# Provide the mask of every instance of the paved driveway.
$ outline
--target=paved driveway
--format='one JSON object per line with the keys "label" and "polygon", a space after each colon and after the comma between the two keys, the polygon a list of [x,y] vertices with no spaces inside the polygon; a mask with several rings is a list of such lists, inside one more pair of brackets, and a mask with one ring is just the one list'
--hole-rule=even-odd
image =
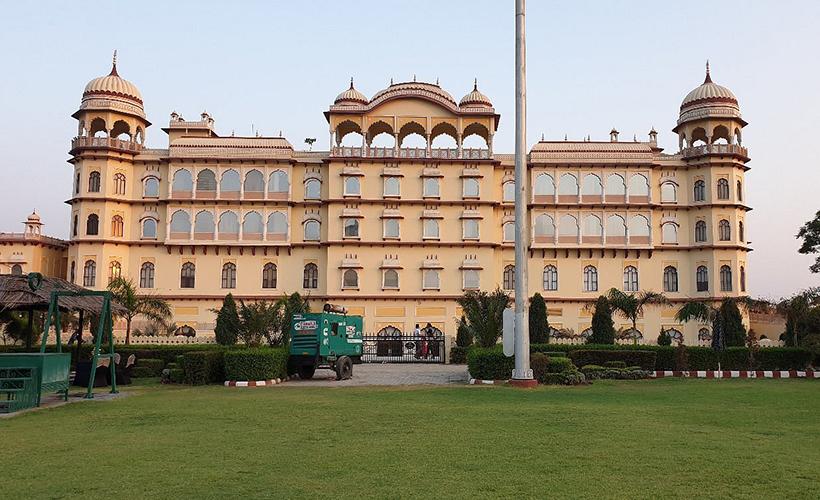
{"label": "paved driveway", "polygon": [[286,382],[283,386],[330,386],[334,387],[378,385],[385,386],[408,385],[433,385],[462,384],[467,382],[467,365],[421,364],[385,364],[366,363],[353,366],[353,376],[350,380],[339,381],[335,380],[335,373],[326,369],[317,370],[312,380],[304,380],[296,379]]}

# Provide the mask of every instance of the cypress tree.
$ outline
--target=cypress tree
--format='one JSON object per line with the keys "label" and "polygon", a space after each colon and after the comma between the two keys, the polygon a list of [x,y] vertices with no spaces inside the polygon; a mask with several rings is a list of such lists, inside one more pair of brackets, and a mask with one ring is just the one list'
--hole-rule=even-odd
{"label": "cypress tree", "polygon": [[462,315],[457,328],[456,339],[456,346],[464,348],[469,347],[473,342],[473,338],[472,333],[466,323],[466,318]]}
{"label": "cypress tree", "polygon": [[216,342],[221,345],[235,345],[237,341],[237,337],[241,326],[236,304],[230,292],[224,299],[222,307],[217,311],[217,315],[215,329]]}
{"label": "cypress tree", "polygon": [[604,296],[599,296],[596,302],[595,309],[592,320],[592,333],[587,342],[591,344],[614,344],[615,332],[614,323],[612,317],[612,311],[608,299]]}
{"label": "cypress tree", "polygon": [[549,334],[548,311],[544,300],[540,293],[535,293],[530,300],[529,315],[529,330],[530,342],[536,344],[549,343]]}
{"label": "cypress tree", "polygon": [[741,313],[735,301],[727,298],[721,305],[719,314],[723,321],[723,330],[725,347],[741,347],[745,346],[747,333],[745,326],[743,325]]}

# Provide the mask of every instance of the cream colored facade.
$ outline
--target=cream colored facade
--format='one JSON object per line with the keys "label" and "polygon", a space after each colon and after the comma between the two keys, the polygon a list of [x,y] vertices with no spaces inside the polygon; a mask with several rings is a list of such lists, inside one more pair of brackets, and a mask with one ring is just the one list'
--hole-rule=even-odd
{"label": "cream colored facade", "polygon": [[[267,299],[297,291],[317,300],[343,304],[354,314],[363,314],[369,333],[391,325],[408,333],[416,323],[431,323],[449,336],[455,335],[456,299],[468,289],[512,288],[513,156],[493,151],[493,138],[501,118],[477,86],[459,102],[437,84],[411,82],[393,84],[369,99],[350,85],[326,111],[332,148],[328,151],[296,151],[284,137],[219,137],[210,115],[191,122],[174,113],[165,129],[169,144],[160,150],[143,147],[148,126],[138,88],[118,76],[115,65],[110,75],[90,81],[75,116],[80,125],[71,150],[74,180],[67,278],[95,289],[104,287],[112,275],[129,275],[146,290],[172,300],[177,325],[193,327],[199,336],[213,334],[214,309],[228,292],[246,300]],[[742,202],[748,156],[741,142],[742,121],[737,101],[728,89],[712,83],[708,79],[685,98],[674,131],[680,136],[680,151],[667,155],[658,146],[654,129],[646,141],[620,140],[614,129],[609,141],[543,141],[533,145],[529,160],[529,289],[547,298],[551,325],[581,333],[589,327],[591,318],[582,308],[610,288],[665,291],[674,302],[696,297],[705,299],[745,294],[748,247],[742,223],[749,208]],[[650,310],[637,326],[647,341],[653,342],[662,328],[681,331],[687,343],[696,343],[704,325],[675,323],[674,308]],[[626,328],[627,322],[618,318],[615,325]],[[449,136],[449,147],[437,146]],[[422,147],[408,147],[411,138]]]}
{"label": "cream colored facade", "polygon": [[67,251],[68,245],[65,241],[42,234],[42,223],[38,214],[32,213],[23,224],[25,228],[23,233],[0,233],[0,274],[24,274],[32,272],[38,272],[48,276],[65,278],[67,269]]}

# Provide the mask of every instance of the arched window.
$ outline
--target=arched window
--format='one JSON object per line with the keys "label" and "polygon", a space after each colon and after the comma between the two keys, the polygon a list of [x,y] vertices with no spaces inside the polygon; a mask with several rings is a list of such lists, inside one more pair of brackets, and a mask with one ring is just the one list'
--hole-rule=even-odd
{"label": "arched window", "polygon": [[558,291],[558,271],[556,266],[552,265],[548,265],[544,267],[543,274],[543,289],[546,291]]}
{"label": "arched window", "polygon": [[343,274],[343,279],[342,288],[358,288],[358,272],[352,269],[346,269]]}
{"label": "arched window", "polygon": [[504,267],[503,274],[502,285],[505,290],[514,290],[515,286],[515,265],[508,265]]}
{"label": "arched window", "polygon": [[632,201],[644,201],[643,198],[649,198],[649,184],[646,176],[639,174],[635,174],[630,177],[629,184],[629,196]]}
{"label": "arched window", "polygon": [[629,221],[629,237],[630,243],[648,244],[650,239],[650,230],[649,221],[645,216],[639,215],[633,215]]}
{"label": "arched window", "polygon": [[606,233],[606,238],[608,243],[619,244],[626,244],[626,224],[624,218],[618,215],[611,215],[607,218]]}
{"label": "arched window", "polygon": [[115,194],[122,195],[126,194],[126,176],[122,173],[118,173],[114,175]]}
{"label": "arched window", "polygon": [[745,268],[744,266],[740,266],[740,291],[745,293],[746,289],[746,277]]}
{"label": "arched window", "polygon": [[587,215],[584,220],[582,235],[586,237],[600,238],[603,234],[603,227],[600,218],[595,215]]}
{"label": "arched window", "polygon": [[682,333],[678,330],[673,328],[669,328],[669,329],[664,330],[664,332],[673,342],[678,343],[682,343],[683,339]]}
{"label": "arched window", "polygon": [[671,222],[669,222],[662,225],[662,243],[667,244],[678,244],[678,226]]}
{"label": "arched window", "polygon": [[616,174],[611,174],[607,177],[605,194],[609,197],[611,201],[616,201],[626,196],[626,185],[623,176]]}
{"label": "arched window", "polygon": [[236,213],[232,211],[227,211],[220,214],[218,228],[221,237],[226,236],[232,238],[236,238],[239,232],[240,226],[238,217]]}
{"label": "arched window", "polygon": [[112,218],[111,225],[111,233],[113,237],[122,237],[124,232],[124,224],[123,219],[120,215],[116,215]]}
{"label": "arched window", "polygon": [[727,179],[722,178],[717,181],[717,198],[721,200],[728,200],[730,195],[729,194],[729,183]]}
{"label": "arched window", "polygon": [[80,182],[81,176],[79,172],[77,172],[75,180],[74,191],[75,195],[80,193]]}
{"label": "arched window", "polygon": [[213,235],[215,228],[214,216],[212,212],[206,211],[201,211],[195,216],[194,230],[195,234],[206,235]]}
{"label": "arched window", "polygon": [[707,230],[706,221],[700,220],[695,223],[695,242],[707,242]]}
{"label": "arched window", "polygon": [[399,287],[399,277],[398,272],[394,269],[385,269],[383,276],[383,288],[398,289]]}
{"label": "arched window", "polygon": [[[320,237],[320,225],[319,221],[311,219],[304,223],[304,241],[319,241]],[[270,225],[270,219],[269,222]]]}
{"label": "arched window", "polygon": [[100,192],[101,186],[101,179],[100,172],[96,171],[92,171],[89,175],[88,186],[88,192]]}
{"label": "arched window", "polygon": [[72,230],[72,236],[76,237],[78,234],[78,225],[79,221],[78,216],[76,213],[73,217]]}
{"label": "arched window", "polygon": [[316,264],[312,263],[309,263],[304,266],[303,275],[303,289],[314,289],[318,288],[318,268]]}
{"label": "arched window", "polygon": [[193,189],[193,180],[191,172],[186,169],[179,169],[174,173],[172,183],[172,193],[190,193]]}
{"label": "arched window", "polygon": [[586,266],[583,271],[584,277],[584,291],[589,292],[598,291],[598,273],[596,267],[592,266]]}
{"label": "arched window", "polygon": [[730,241],[731,237],[731,231],[730,224],[728,220],[723,219],[719,221],[719,241]]}
{"label": "arched window", "polygon": [[13,264],[11,268],[11,275],[17,276],[21,276],[23,272],[22,267],[20,264]]}
{"label": "arched window", "polygon": [[703,327],[699,329],[698,336],[698,341],[702,342],[706,342],[711,341],[712,337],[710,332],[708,328]]}
{"label": "arched window", "polygon": [[555,228],[553,218],[546,214],[540,214],[535,218],[534,225],[534,236],[536,241],[550,241],[554,239],[555,233]]}
{"label": "arched window", "polygon": [[208,169],[204,169],[199,172],[197,176],[196,187],[196,191],[215,192],[217,187],[217,183],[215,174],[212,170]]}
{"label": "arched window", "polygon": [[597,175],[593,174],[586,174],[583,179],[583,183],[581,193],[584,196],[601,196],[603,192],[603,188],[601,180]]}
{"label": "arched window", "polygon": [[440,237],[438,220],[434,219],[425,219],[423,223],[423,238],[433,239],[437,239]]}
{"label": "arched window", "polygon": [[346,238],[360,238],[359,229],[359,223],[357,219],[345,219],[344,224],[344,231],[343,236]]}
{"label": "arched window", "polygon": [[577,197],[579,191],[577,179],[573,174],[566,173],[560,176],[558,189],[559,201],[563,198],[565,201],[568,198]]}
{"label": "arched window", "polygon": [[576,218],[568,213],[560,217],[559,222],[558,235],[559,233],[559,242],[566,243],[577,243],[578,233],[578,226]]}
{"label": "arched window", "polygon": [[155,177],[149,177],[144,180],[143,187],[143,197],[150,198],[155,198],[159,197],[159,180]]}
{"label": "arched window", "polygon": [[479,270],[475,269],[463,269],[463,289],[468,290],[476,290],[480,289],[480,274]]}
{"label": "arched window", "polygon": [[269,194],[273,194],[277,193],[282,194],[289,192],[289,183],[288,174],[281,170],[276,170],[270,174],[268,188]]}
{"label": "arched window", "polygon": [[672,182],[666,182],[661,185],[661,202],[668,203],[677,203],[677,186]]}
{"label": "arched window", "polygon": [[220,196],[227,198],[237,198],[239,195],[241,182],[239,173],[236,170],[230,169],[223,173],[220,182]]}
{"label": "arched window", "polygon": [[182,265],[181,269],[180,282],[180,288],[191,288],[191,289],[195,287],[195,266],[192,262],[187,262]]}
{"label": "arched window", "polygon": [[676,268],[672,266],[666,266],[663,272],[663,286],[664,292],[678,292],[678,273]]}
{"label": "arched window", "polygon": [[637,292],[639,288],[638,279],[638,271],[636,267],[632,266],[627,266],[624,270],[623,276],[624,286],[624,291],[631,292]]}
{"label": "arched window", "polygon": [[479,193],[480,185],[478,179],[470,177],[463,179],[463,197],[468,198],[475,198],[479,197]]}
{"label": "arched window", "polygon": [[423,197],[440,197],[440,190],[439,179],[434,177],[426,177],[423,181]]}
{"label": "arched window", "polygon": [[[534,187],[534,196],[536,197],[536,201],[550,201],[543,199],[539,199],[539,197],[554,197],[555,193],[555,186],[553,177],[545,172],[536,176]],[[514,191],[514,183],[510,182],[513,186]],[[514,202],[514,195],[513,200]]]}
{"label": "arched window", "polygon": [[254,169],[246,172],[244,183],[244,196],[250,198],[261,198],[264,193],[264,175],[258,170]]}
{"label": "arched window", "polygon": [[316,200],[320,199],[321,195],[321,183],[318,179],[312,178],[305,181],[305,191],[304,198],[307,200]]}
{"label": "arched window", "polygon": [[94,287],[96,280],[96,264],[94,260],[89,260],[85,262],[83,272],[83,287]]}
{"label": "arched window", "polygon": [[141,265],[140,272],[140,279],[139,284],[140,288],[154,288],[155,268],[154,264],[150,262],[145,262]]}
{"label": "arched window", "polygon": [[[275,211],[268,216],[267,225],[267,233],[269,239],[280,240],[286,239],[288,231],[288,222],[287,217],[283,212]],[[319,240],[319,222],[315,220],[310,220],[305,223],[304,229],[306,241]]]}
{"label": "arched window", "polygon": [[440,284],[439,271],[434,269],[425,269],[423,272],[423,289],[440,289]]}
{"label": "arched window", "polygon": [[385,177],[383,183],[383,196],[391,196],[395,197],[400,196],[400,177]]}
{"label": "arched window", "polygon": [[732,275],[731,268],[727,265],[723,265],[720,269],[720,283],[721,291],[726,292],[732,291]]}
{"label": "arched window", "polygon": [[737,198],[739,202],[743,201],[742,183],[739,179],[736,184],[736,188]]}
{"label": "arched window", "polygon": [[257,211],[252,211],[245,214],[242,226],[242,235],[243,239],[254,240],[261,240],[264,229],[264,225],[262,217]]}
{"label": "arched window", "polygon": [[262,277],[262,288],[277,288],[277,266],[273,263],[268,262],[263,266]]}
{"label": "arched window", "polygon": [[76,261],[72,260],[70,266],[70,271],[69,280],[72,284],[76,282]]}
{"label": "arched window", "polygon": [[170,225],[171,237],[177,239],[186,239],[190,238],[191,224],[190,215],[187,211],[178,210],[172,214]]}
{"label": "arched window", "polygon": [[503,242],[515,242],[515,226],[513,222],[507,222],[502,225],[503,237]]}
{"label": "arched window", "polygon": [[344,196],[361,196],[361,187],[359,178],[355,176],[347,176],[344,181]]}
{"label": "arched window", "polygon": [[231,262],[224,264],[222,268],[221,283],[223,289],[232,289],[236,287],[236,264]]}
{"label": "arched window", "polygon": [[118,278],[122,276],[122,270],[121,263],[117,261],[111,261],[109,265],[109,283]]}
{"label": "arched window", "polygon": [[709,290],[709,283],[708,270],[706,266],[699,266],[696,271],[696,290],[700,292]]}
{"label": "arched window", "polygon": [[697,180],[694,184],[694,188],[693,193],[695,202],[705,201],[706,197],[705,182],[702,180]]}
{"label": "arched window", "polygon": [[502,202],[515,202],[515,183],[512,181],[507,181],[502,184]]}
{"label": "arched window", "polygon": [[86,235],[98,235],[99,231],[99,217],[95,214],[90,214],[87,219],[86,231]]}
{"label": "arched window", "polygon": [[741,243],[745,243],[745,236],[744,225],[743,221],[739,221],[738,224],[738,238]]}

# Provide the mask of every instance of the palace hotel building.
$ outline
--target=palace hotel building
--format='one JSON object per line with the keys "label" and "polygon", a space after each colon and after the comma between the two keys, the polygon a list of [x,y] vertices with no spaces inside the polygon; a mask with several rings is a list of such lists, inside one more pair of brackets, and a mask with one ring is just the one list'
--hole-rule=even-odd
{"label": "palace hotel building", "polygon": [[[162,130],[168,139],[165,148],[146,148],[146,134],[151,129],[138,88],[120,76],[115,62],[110,74],[89,81],[74,117],[79,124],[71,144],[70,240],[63,241],[33,235],[0,235],[0,264],[18,273],[37,269],[39,257],[11,259],[25,241],[62,253],[50,271],[91,289],[103,289],[113,276],[130,276],[142,291],[166,297],[173,305],[175,326],[203,337],[213,334],[214,312],[228,292],[243,300],[272,299],[293,292],[346,306],[351,314],[362,314],[369,333],[392,327],[404,332],[429,322],[449,337],[455,336],[458,297],[468,290],[513,289],[514,259],[513,155],[495,152],[492,141],[501,120],[490,99],[475,87],[459,101],[437,84],[418,82],[393,83],[369,99],[350,84],[325,111],[331,146],[329,151],[297,151],[285,137],[240,137],[219,135],[208,113],[191,122],[174,112]],[[741,139],[745,124],[732,91],[712,81],[707,68],[706,80],[684,97],[673,131],[679,136],[677,152],[664,153],[653,129],[645,141],[621,139],[614,129],[608,141],[541,140],[529,151],[527,188],[529,295],[539,291],[547,301],[551,326],[580,335],[589,329],[592,316],[583,307],[609,289],[662,291],[675,303],[689,298],[712,299],[745,294],[748,270],[744,194],[748,155]],[[688,345],[709,338],[708,325],[676,324],[674,307],[651,307],[638,323],[639,334],[652,343],[662,328],[682,337]],[[618,329],[630,326],[624,318],[615,317]]]}

